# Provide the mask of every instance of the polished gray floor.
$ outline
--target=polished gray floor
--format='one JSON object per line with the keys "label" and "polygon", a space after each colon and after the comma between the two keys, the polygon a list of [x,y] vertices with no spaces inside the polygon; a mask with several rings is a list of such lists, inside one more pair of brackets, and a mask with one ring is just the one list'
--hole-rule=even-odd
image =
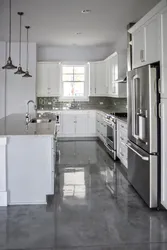
{"label": "polished gray floor", "polygon": [[58,144],[59,152],[59,159],[56,168],[55,197],[49,206],[16,206],[0,209],[0,249],[4,249],[69,250],[163,250],[167,250],[167,214],[164,210],[160,212],[149,210],[129,184],[126,178],[126,173],[119,163],[114,163],[99,143],[92,141],[88,142],[62,142]]}

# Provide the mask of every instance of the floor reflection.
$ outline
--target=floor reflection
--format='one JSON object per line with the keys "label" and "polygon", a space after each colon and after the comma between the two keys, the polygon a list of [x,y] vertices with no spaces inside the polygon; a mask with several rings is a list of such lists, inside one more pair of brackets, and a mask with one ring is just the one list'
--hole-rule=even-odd
{"label": "floor reflection", "polygon": [[131,186],[127,180],[126,173],[119,162],[114,162],[105,151],[101,143],[93,142],[65,142],[59,143],[60,157],[57,163],[56,169],[55,192],[54,200],[50,207],[40,205],[36,206],[16,206],[0,209],[0,250],[13,249],[27,249],[32,250],[36,249],[77,250],[142,250],[167,250],[167,213],[162,211],[158,212],[148,208]]}

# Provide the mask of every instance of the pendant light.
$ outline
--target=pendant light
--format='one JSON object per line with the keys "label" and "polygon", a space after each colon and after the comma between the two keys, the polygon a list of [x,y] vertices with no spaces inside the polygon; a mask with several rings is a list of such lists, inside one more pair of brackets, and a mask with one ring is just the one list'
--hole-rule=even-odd
{"label": "pendant light", "polygon": [[17,71],[13,74],[20,74],[18,75],[25,74],[25,71],[22,70],[21,63],[21,30],[22,24],[21,26],[22,16],[25,14],[22,12],[18,12],[18,14],[20,17],[20,29],[19,44],[19,65]]}
{"label": "pendant light", "polygon": [[25,27],[27,30],[27,58],[26,67],[26,71],[24,75],[22,76],[28,78],[33,76],[31,75],[30,75],[28,70],[29,58],[29,37],[28,36],[29,32],[28,34],[30,27],[31,26],[25,26]]}
{"label": "pendant light", "polygon": [[9,55],[6,65],[1,68],[4,69],[16,69],[17,67],[13,65],[11,57],[11,0],[9,0]]}

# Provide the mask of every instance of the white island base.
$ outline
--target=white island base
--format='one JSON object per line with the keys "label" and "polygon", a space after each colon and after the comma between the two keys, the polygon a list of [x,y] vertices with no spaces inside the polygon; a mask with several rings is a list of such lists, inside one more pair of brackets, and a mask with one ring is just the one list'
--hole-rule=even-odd
{"label": "white island base", "polygon": [[7,179],[8,201],[8,205],[36,204],[46,204],[46,195],[54,194],[54,161],[55,163],[54,136],[30,135],[28,136],[12,136],[8,138],[7,149]]}

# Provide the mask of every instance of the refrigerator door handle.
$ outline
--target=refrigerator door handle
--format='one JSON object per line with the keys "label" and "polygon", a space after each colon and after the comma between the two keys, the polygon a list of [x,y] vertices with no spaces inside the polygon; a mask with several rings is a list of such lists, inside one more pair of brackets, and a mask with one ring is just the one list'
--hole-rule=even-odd
{"label": "refrigerator door handle", "polygon": [[126,146],[139,156],[142,160],[147,161],[149,161],[149,157],[145,156],[143,156],[134,149],[132,148],[130,143],[127,143]]}
{"label": "refrigerator door handle", "polygon": [[161,113],[161,103],[159,103],[159,109],[158,107],[159,111],[159,118],[161,119],[162,118]]}

